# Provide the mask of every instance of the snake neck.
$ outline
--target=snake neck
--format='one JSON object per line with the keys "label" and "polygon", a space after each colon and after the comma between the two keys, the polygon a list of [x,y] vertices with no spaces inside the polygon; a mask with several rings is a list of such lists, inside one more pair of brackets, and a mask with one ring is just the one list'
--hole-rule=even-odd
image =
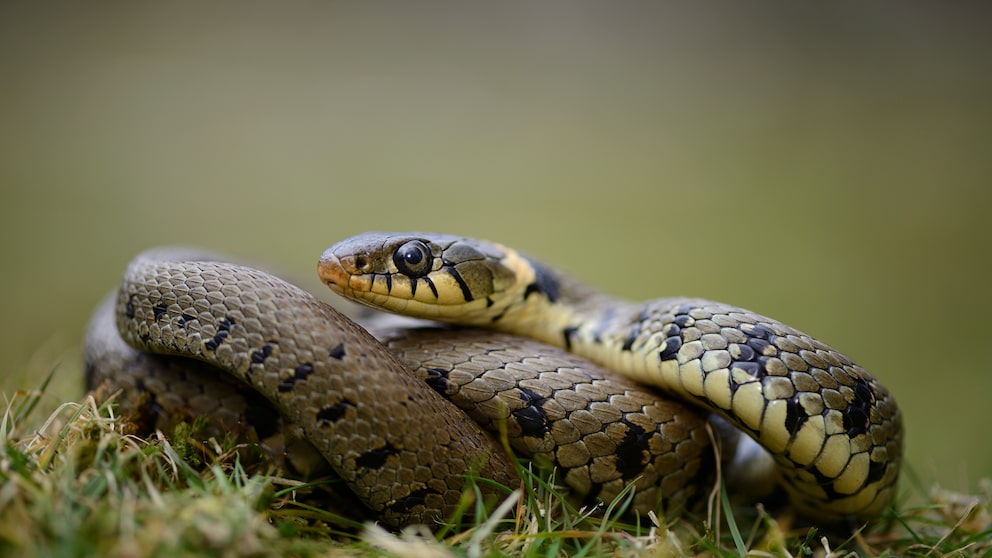
{"label": "snake neck", "polygon": [[525,256],[519,256],[527,262],[529,271],[514,287],[515,293],[507,299],[512,301],[507,307],[498,309],[492,318],[491,327],[511,333],[530,337],[567,350],[607,367],[630,369],[632,362],[617,363],[616,355],[623,355],[639,335],[644,317],[644,305],[627,301],[601,292]]}

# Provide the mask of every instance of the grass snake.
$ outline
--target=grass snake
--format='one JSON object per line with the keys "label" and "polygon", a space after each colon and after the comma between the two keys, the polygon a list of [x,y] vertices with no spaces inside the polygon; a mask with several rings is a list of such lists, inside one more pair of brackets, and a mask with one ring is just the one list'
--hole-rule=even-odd
{"label": "grass snake", "polygon": [[263,437],[279,429],[291,431],[288,453],[318,452],[365,505],[388,525],[440,522],[458,506],[467,474],[496,481],[481,484],[483,496],[496,500],[519,483],[513,463],[491,433],[505,429],[514,452],[556,465],[560,479],[587,502],[608,501],[633,482],[637,511],[684,504],[701,494],[700,483],[712,473],[706,413],[715,413],[757,441],[773,458],[780,483],[799,512],[816,520],[871,519],[891,503],[902,454],[902,418],[889,392],[860,366],[823,343],[774,320],[734,307],[698,299],[660,299],[640,304],[611,298],[503,245],[450,235],[367,233],[336,244],[324,252],[318,264],[320,279],[340,295],[376,308],[460,326],[374,329],[379,339],[311,294],[267,273],[198,254],[157,251],[143,253],[129,264],[117,294],[94,316],[87,339],[87,384],[120,387],[127,394],[151,394],[156,411],[214,413]]}

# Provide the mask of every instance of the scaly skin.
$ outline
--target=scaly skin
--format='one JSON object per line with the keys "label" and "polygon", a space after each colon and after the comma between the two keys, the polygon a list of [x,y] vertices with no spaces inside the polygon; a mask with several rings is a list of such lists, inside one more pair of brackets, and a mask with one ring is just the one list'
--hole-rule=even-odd
{"label": "scaly skin", "polygon": [[509,248],[494,243],[441,234],[401,233],[368,233],[338,243],[324,252],[317,267],[320,277],[332,290],[352,300],[393,312],[452,323],[493,328],[560,346],[638,381],[651,384],[723,416],[768,450],[778,465],[783,484],[795,507],[806,516],[824,521],[871,519],[884,511],[892,499],[902,458],[902,417],[891,395],[876,379],[849,358],[812,337],[772,319],[726,304],[694,299],[660,299],[640,304],[619,300],[590,289]]}

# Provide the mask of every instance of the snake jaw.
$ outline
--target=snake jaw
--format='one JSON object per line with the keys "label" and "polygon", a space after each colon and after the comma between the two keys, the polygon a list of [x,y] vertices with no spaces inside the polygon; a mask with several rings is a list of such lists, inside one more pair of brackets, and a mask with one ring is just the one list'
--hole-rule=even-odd
{"label": "snake jaw", "polygon": [[337,294],[350,298],[354,297],[355,290],[350,283],[356,278],[355,274],[358,270],[354,256],[347,256],[340,258],[329,250],[323,253],[318,263],[318,275],[321,281]]}

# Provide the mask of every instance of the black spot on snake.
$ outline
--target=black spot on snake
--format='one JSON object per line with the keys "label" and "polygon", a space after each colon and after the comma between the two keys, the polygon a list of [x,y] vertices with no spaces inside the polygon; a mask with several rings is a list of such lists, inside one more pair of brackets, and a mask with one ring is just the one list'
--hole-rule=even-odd
{"label": "black spot on snake", "polygon": [[643,473],[650,436],[643,427],[623,419],[623,424],[628,428],[624,437],[617,446],[616,453],[616,467],[624,479],[631,479]]}
{"label": "black spot on snake", "polygon": [[659,352],[659,359],[662,361],[672,360],[676,358],[680,349],[681,349],[683,342],[682,337],[671,337],[664,340],[664,349]]}
{"label": "black spot on snake", "polygon": [[562,329],[562,333],[564,341],[564,345],[566,350],[570,351],[572,347],[572,337],[578,332],[579,328],[578,326],[570,326]]}
{"label": "black spot on snake", "polygon": [[463,298],[467,303],[475,299],[469,287],[459,272],[452,266],[445,266],[441,268],[452,277],[458,285],[463,295]]}
{"label": "black spot on snake", "polygon": [[873,391],[866,381],[859,378],[854,378],[855,385],[854,390],[856,399],[863,404],[870,404],[875,401],[875,397]]}
{"label": "black spot on snake", "polygon": [[273,350],[272,342],[266,342],[261,348],[256,350],[252,352],[250,358],[252,364],[261,364],[272,354]]}
{"label": "black spot on snake", "polygon": [[293,376],[292,376],[284,380],[278,384],[278,390],[284,393],[292,390],[297,382],[306,380],[308,376],[312,374],[313,370],[313,367],[311,363],[305,363],[295,367]]}
{"label": "black spot on snake", "polygon": [[512,411],[511,414],[515,418],[517,423],[520,427],[523,435],[528,437],[543,438],[544,434],[549,430],[547,424],[547,418],[543,410],[534,406],[528,406],[518,410]]}
{"label": "black spot on snake", "polygon": [[625,339],[621,347],[621,350],[626,351],[630,351],[639,334],[641,329],[639,325],[636,325],[631,331]]}
{"label": "black spot on snake", "polygon": [[436,392],[446,397],[456,391],[451,389],[451,383],[448,379],[449,371],[441,368],[429,368],[426,370],[427,376],[424,381]]}
{"label": "black spot on snake", "polygon": [[791,435],[795,435],[803,425],[809,417],[805,410],[799,402],[799,393],[785,400],[786,407],[785,428]]}
{"label": "black spot on snake", "polygon": [[542,406],[546,399],[539,394],[527,388],[518,388],[520,395],[520,399],[528,405],[511,413],[516,419],[522,431],[523,435],[540,438],[549,430],[547,415]]}
{"label": "black spot on snake", "polygon": [[154,320],[157,321],[161,319],[167,312],[167,305],[163,302],[160,301],[154,305],[152,309],[154,316]]}
{"label": "black spot on snake", "polygon": [[386,288],[387,292],[391,292],[392,290],[392,274],[388,273],[385,274]]}
{"label": "black spot on snake", "polygon": [[343,343],[339,343],[339,344],[329,350],[328,355],[332,358],[339,360],[343,359],[346,353],[345,351],[345,347]]}
{"label": "black spot on snake", "polygon": [[848,436],[853,437],[866,433],[870,422],[870,410],[874,401],[874,396],[866,381],[856,377],[851,379],[854,381],[854,397],[846,409],[842,410],[843,422],[843,426],[847,430]]}
{"label": "black spot on snake", "polygon": [[310,363],[304,363],[296,367],[294,371],[295,375],[294,376],[296,380],[306,380],[308,376],[313,373],[313,365]]}
{"label": "black spot on snake", "polygon": [[356,466],[369,469],[378,469],[384,465],[389,456],[396,454],[398,451],[392,445],[387,442],[383,447],[366,451],[356,458]]}
{"label": "black spot on snake", "polygon": [[191,315],[187,313],[182,313],[178,321],[178,325],[183,328],[190,322],[196,320],[196,317]]}
{"label": "black spot on snake", "polygon": [[881,480],[885,475],[888,469],[888,464],[879,461],[871,460],[869,462],[869,472],[866,480],[866,484],[870,484]]}
{"label": "black spot on snake", "polygon": [[560,295],[560,286],[552,271],[542,264],[525,256],[523,257],[531,266],[534,272],[534,281],[526,287],[524,295],[525,299],[534,294],[542,294],[551,302],[556,302]]}
{"label": "black spot on snake", "polygon": [[426,487],[412,492],[406,497],[398,499],[387,506],[389,510],[403,514],[407,513],[418,507],[426,505],[427,496],[439,493]]}
{"label": "black spot on snake", "polygon": [[355,407],[353,403],[347,400],[343,400],[340,402],[321,409],[316,415],[317,420],[323,423],[330,424],[336,422],[345,416],[347,409]]}
{"label": "black spot on snake", "polygon": [[642,331],[643,325],[649,318],[649,314],[646,308],[641,313],[637,321],[632,327],[630,332],[622,345],[621,350],[626,351],[631,351],[633,344]]}
{"label": "black spot on snake", "polygon": [[217,332],[212,339],[205,342],[204,347],[208,350],[215,351],[228,336],[231,328],[235,323],[232,319],[226,317],[220,321]]}
{"label": "black spot on snake", "polygon": [[125,312],[127,317],[133,319],[135,316],[134,295],[132,295],[128,298],[128,302],[126,304]]}
{"label": "black spot on snake", "polygon": [[680,314],[673,319],[673,323],[680,328],[684,328],[691,325],[695,322],[692,317],[685,314]]}

